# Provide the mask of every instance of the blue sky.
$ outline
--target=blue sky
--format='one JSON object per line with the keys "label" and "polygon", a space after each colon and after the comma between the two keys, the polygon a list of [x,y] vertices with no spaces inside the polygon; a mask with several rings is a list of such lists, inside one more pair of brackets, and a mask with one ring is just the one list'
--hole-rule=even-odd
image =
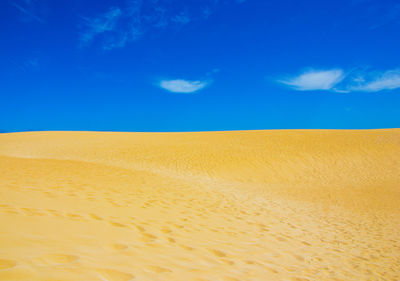
{"label": "blue sky", "polygon": [[314,128],[343,128],[352,129],[400,127],[400,2],[385,0],[337,0],[333,1],[255,0],[98,0],[94,1],[6,0],[0,2],[0,104],[0,132],[35,130],[171,131]]}

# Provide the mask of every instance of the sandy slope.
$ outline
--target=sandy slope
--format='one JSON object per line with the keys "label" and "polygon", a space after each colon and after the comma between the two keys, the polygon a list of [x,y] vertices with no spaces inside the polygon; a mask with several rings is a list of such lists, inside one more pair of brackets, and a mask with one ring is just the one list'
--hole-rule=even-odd
{"label": "sandy slope", "polygon": [[148,280],[400,280],[400,129],[360,131],[259,131],[184,133],[119,133],[51,132],[0,134],[0,280],[103,280],[113,281]]}

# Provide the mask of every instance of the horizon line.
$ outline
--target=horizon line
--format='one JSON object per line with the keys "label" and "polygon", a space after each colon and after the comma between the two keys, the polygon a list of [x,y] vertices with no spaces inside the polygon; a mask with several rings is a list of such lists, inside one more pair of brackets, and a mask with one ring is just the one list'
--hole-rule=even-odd
{"label": "horizon line", "polygon": [[261,131],[362,131],[385,130],[400,130],[400,127],[387,127],[383,128],[362,128],[364,129],[356,128],[351,129],[347,128],[329,128],[331,129],[323,128],[292,128],[286,129],[288,128],[274,129],[241,129],[219,130],[205,130],[183,131],[135,131],[101,130],[32,130],[10,131],[1,131],[0,134],[28,133],[54,132],[71,132],[94,133],[196,133],[219,132],[238,132]]}

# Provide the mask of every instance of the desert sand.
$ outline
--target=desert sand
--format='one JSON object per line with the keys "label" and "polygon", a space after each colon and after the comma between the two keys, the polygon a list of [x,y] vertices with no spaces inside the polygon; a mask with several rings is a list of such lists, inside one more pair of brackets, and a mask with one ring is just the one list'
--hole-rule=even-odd
{"label": "desert sand", "polygon": [[258,280],[400,280],[400,129],[384,130],[290,130],[178,133],[40,132],[0,134],[0,280],[49,281],[85,280],[114,281],[143,280],[207,280],[211,281]]}

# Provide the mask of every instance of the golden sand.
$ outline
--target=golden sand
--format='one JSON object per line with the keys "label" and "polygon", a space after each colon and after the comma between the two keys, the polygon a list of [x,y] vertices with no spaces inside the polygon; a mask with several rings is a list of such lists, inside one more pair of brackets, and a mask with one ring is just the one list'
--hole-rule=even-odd
{"label": "golden sand", "polygon": [[144,280],[230,280],[400,280],[400,129],[347,131],[337,130],[302,130],[183,133],[112,133],[78,132],[40,132],[0,134],[0,280],[49,281],[86,280],[113,281]]}

